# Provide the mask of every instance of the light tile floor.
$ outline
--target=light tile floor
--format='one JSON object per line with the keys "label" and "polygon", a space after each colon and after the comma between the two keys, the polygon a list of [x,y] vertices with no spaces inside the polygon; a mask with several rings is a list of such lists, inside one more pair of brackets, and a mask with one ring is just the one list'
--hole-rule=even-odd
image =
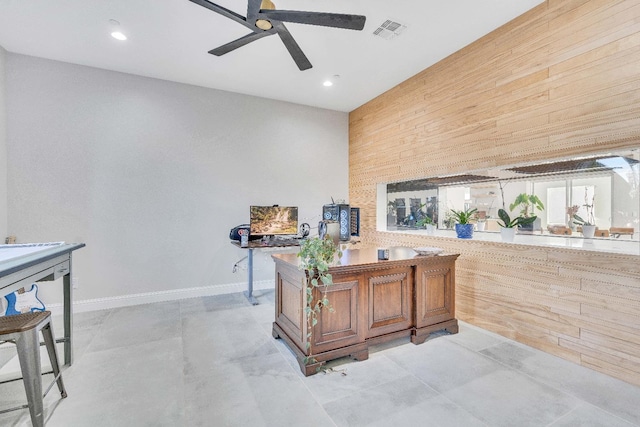
{"label": "light tile floor", "polygon": [[[45,400],[47,427],[152,426],[544,426],[640,426],[640,387],[633,386],[461,322],[460,334],[434,334],[425,344],[415,346],[406,339],[372,349],[369,360],[358,362],[344,359],[331,363],[333,371],[304,378],[286,344],[271,337],[271,324],[274,315],[273,290],[256,294],[261,304],[252,307],[240,293],[76,314],[75,364],[62,372],[69,396],[62,401],[54,387]],[[0,410],[25,399],[21,381],[0,385]],[[0,426],[30,425],[27,409],[0,415]],[[14,349],[0,347],[0,366],[15,355]],[[60,318],[55,318],[54,329],[61,331]]]}

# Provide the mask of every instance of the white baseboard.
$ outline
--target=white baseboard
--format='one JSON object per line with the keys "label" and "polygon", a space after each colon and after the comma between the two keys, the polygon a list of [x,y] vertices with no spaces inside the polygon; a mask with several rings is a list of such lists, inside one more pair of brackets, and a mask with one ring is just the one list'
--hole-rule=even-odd
{"label": "white baseboard", "polygon": [[[143,304],[176,300],[233,293],[242,292],[247,290],[247,282],[242,283],[236,283],[190,288],[135,294],[104,298],[76,301],[73,302],[73,309],[74,313],[102,310]],[[254,281],[253,290],[274,289],[274,280]],[[61,315],[63,311],[63,304],[51,304],[46,307],[54,315]]]}

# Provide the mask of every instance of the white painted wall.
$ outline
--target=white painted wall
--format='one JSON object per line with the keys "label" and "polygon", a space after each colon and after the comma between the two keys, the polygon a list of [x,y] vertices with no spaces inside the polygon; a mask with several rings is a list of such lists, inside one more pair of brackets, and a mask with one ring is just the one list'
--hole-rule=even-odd
{"label": "white painted wall", "polygon": [[[246,282],[246,269],[232,274],[232,266],[247,253],[229,243],[228,234],[231,227],[248,221],[250,204],[274,204],[299,206],[301,220],[317,225],[323,204],[335,199],[348,199],[348,114],[42,59],[6,53],[8,145],[8,223],[19,242],[48,241],[86,242],[87,246],[73,254],[78,287],[73,298],[77,301]],[[255,280],[273,280],[273,264],[268,255],[256,256]],[[59,291],[50,286],[40,286],[49,303],[59,303]]]}
{"label": "white painted wall", "polygon": [[7,220],[7,146],[6,138],[7,134],[6,130],[5,73],[6,50],[0,45],[0,244],[4,243],[4,238],[8,235]]}

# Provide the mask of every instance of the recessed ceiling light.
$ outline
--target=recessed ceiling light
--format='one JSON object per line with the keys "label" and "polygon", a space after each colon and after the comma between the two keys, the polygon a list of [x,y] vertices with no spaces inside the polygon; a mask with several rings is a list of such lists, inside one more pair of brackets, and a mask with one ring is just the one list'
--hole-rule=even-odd
{"label": "recessed ceiling light", "polygon": [[127,37],[119,30],[120,22],[114,19],[110,19],[109,22],[112,28],[111,36],[116,39],[122,41],[127,40]]}
{"label": "recessed ceiling light", "polygon": [[127,38],[123,33],[118,31],[115,31],[111,33],[111,36],[116,39],[122,41],[127,40]]}
{"label": "recessed ceiling light", "polygon": [[323,82],[323,86],[327,87],[331,87],[332,86],[340,79],[340,75],[338,74],[336,74],[329,78],[328,78]]}

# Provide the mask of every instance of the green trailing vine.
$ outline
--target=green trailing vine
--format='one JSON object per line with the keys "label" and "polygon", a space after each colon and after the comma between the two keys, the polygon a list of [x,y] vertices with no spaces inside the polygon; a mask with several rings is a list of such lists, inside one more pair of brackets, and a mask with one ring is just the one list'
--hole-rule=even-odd
{"label": "green trailing vine", "polygon": [[[305,271],[306,282],[305,284],[307,303],[304,309],[307,319],[307,333],[306,348],[309,349],[311,344],[312,331],[318,321],[318,316],[322,309],[324,308],[332,312],[334,311],[327,297],[327,287],[333,284],[332,276],[328,271],[330,266],[334,264],[336,252],[340,258],[343,254],[328,235],[323,240],[318,237],[309,238],[303,241],[299,252],[297,255],[301,260],[299,268]],[[318,362],[310,355],[305,358],[304,363],[307,364]],[[314,300],[314,289],[318,289],[321,293],[321,299]]]}

